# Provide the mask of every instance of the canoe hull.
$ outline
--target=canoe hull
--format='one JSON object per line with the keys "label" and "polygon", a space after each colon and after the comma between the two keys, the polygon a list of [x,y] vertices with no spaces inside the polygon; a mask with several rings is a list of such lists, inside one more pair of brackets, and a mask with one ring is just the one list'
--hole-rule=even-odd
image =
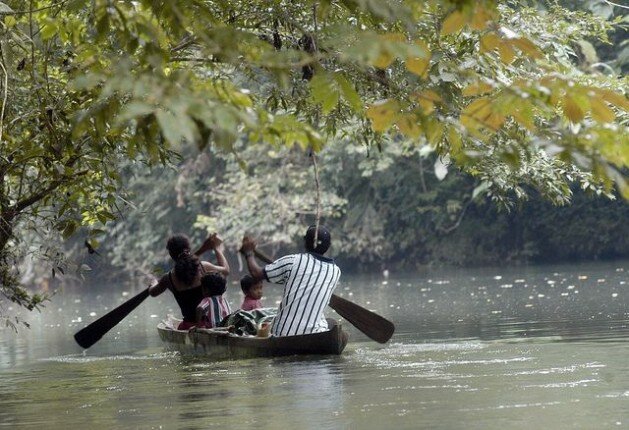
{"label": "canoe hull", "polygon": [[223,358],[239,358],[270,357],[294,355],[340,355],[347,344],[348,334],[342,330],[341,325],[332,319],[328,319],[330,330],[325,332],[306,335],[279,337],[243,337],[224,332],[219,332],[202,329],[198,330],[184,331],[170,329],[163,324],[158,324],[158,332],[167,349],[174,350],[187,355],[203,355],[218,359]]}

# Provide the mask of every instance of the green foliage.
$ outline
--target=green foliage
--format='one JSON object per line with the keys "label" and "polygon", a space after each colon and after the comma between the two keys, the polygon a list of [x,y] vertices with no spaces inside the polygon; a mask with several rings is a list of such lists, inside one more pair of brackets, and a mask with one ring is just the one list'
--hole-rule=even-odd
{"label": "green foliage", "polygon": [[[101,249],[114,265],[123,266],[128,273],[145,273],[166,262],[165,241],[170,234],[181,232],[190,235],[194,243],[199,243],[210,231],[219,231],[232,252],[247,231],[262,239],[262,246],[269,245],[275,250],[303,235],[303,224],[314,219],[315,209],[314,198],[315,192],[311,162],[301,151],[284,147],[274,149],[264,145],[246,145],[238,143],[238,155],[250,161],[243,170],[240,158],[216,150],[187,157],[178,169],[164,168],[125,170],[129,190],[142,197],[134,208],[126,211],[126,215],[111,227]],[[322,197],[323,210],[331,217],[340,217],[346,202],[331,191],[325,190]]]}
{"label": "green foliage", "polygon": [[[516,193],[528,200],[512,199],[498,205],[485,195],[488,185],[448,165],[445,177],[440,180],[437,173],[443,164],[433,151],[383,140],[380,152],[338,141],[328,145],[318,156],[321,178],[324,223],[331,228],[334,238],[331,254],[339,258],[345,268],[413,268],[434,264],[460,265],[558,261],[629,257],[629,229],[624,224],[629,206],[626,202],[596,195],[603,190],[592,185],[590,176],[577,171],[558,191],[554,189],[556,167],[543,158],[521,171]],[[243,233],[253,234],[269,253],[293,252],[300,247],[304,227],[315,220],[315,195],[312,163],[307,154],[284,148],[274,151],[263,145],[246,145],[238,153],[251,160],[243,170],[237,157],[214,151],[187,157],[178,169],[159,169],[139,174],[135,168],[128,189],[141,198],[136,209],[127,211],[124,219],[117,221],[100,248],[105,258],[119,267],[99,274],[99,278],[114,275],[119,282],[120,272],[135,275],[168,267],[168,257],[164,247],[167,236],[178,231],[191,234],[195,243],[199,243],[208,231],[219,231],[224,236],[229,258],[233,260]],[[554,197],[565,195],[564,185],[574,203],[558,207]],[[535,188],[546,190],[543,197]]]}
{"label": "green foliage", "polygon": [[[576,68],[570,61],[574,44],[585,37],[601,40],[619,23],[552,5],[545,14],[515,2],[442,0],[396,2],[374,1],[208,1],[140,0],[131,2],[87,1],[1,0],[0,15],[0,265],[9,273],[0,289],[10,298],[18,275],[16,262],[28,251],[23,234],[59,233],[66,238],[87,227],[91,240],[124,209],[125,196],[120,187],[120,166],[166,165],[191,146],[238,159],[250,169],[281,168],[311,149],[334,162],[337,144],[351,155],[397,147],[403,155],[383,155],[374,171],[389,171],[387,165],[435,153],[438,177],[455,168],[475,177],[461,195],[485,193],[505,203],[534,189],[560,203],[570,198],[569,181],[585,180],[602,193],[611,194],[615,186],[625,198],[629,196],[625,173],[629,163],[627,79]],[[269,224],[285,238],[294,234],[286,228],[295,213],[306,216],[313,211],[312,202],[283,196],[284,188],[301,193],[312,188],[308,171],[304,166],[283,178],[288,183],[270,184],[278,173],[260,172],[263,182],[242,188],[246,193],[270,196],[279,203]],[[262,199],[243,207],[230,198],[249,177],[226,160],[210,184],[218,193],[207,200],[226,212],[199,220],[202,225],[235,232],[247,227],[234,221],[244,210],[263,211]],[[327,218],[341,213],[349,196],[331,191],[324,200]],[[364,209],[370,218],[364,238],[384,229],[375,199]],[[362,250],[372,245],[381,253],[393,253],[380,245],[352,238]],[[457,204],[446,201],[436,205],[452,215]],[[220,182],[220,172],[239,181],[232,184]]]}

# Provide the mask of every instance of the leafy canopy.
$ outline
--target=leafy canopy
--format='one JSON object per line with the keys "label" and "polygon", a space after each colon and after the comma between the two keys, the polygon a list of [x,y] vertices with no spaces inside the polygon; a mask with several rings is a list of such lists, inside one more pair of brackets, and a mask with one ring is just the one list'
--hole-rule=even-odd
{"label": "leafy canopy", "polygon": [[379,1],[369,0],[307,1],[268,0],[264,1],[148,0],[126,1],[102,0],[1,0],[0,5],[0,262],[3,294],[27,306],[37,306],[16,287],[17,266],[25,248],[18,249],[25,230],[42,234],[41,247],[34,250],[58,260],[46,242],[46,232],[59,231],[68,237],[83,225],[95,233],[118,213],[125,200],[120,193],[119,164],[128,160],[150,164],[171,162],[184,144],[211,145],[239,157],[241,137],[249,146],[262,142],[271,146],[321,150],[330,138],[341,137],[351,144],[377,148],[401,143],[431,147],[444,161],[484,180],[481,190],[499,199],[512,192],[541,164],[552,170],[550,187],[544,180],[528,182],[561,203],[569,196],[568,181],[580,171],[588,172],[610,192],[615,184],[624,197],[629,197],[625,174],[629,159],[626,78],[585,73],[572,65],[570,44],[586,36],[603,38],[612,25],[606,21],[553,6],[544,12],[510,1],[484,0]]}

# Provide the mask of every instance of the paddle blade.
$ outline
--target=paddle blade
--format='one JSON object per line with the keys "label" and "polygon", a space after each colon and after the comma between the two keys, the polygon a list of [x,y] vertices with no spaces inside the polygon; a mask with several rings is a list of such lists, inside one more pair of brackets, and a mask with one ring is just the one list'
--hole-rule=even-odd
{"label": "paddle blade", "polygon": [[77,343],[82,347],[86,349],[90,347],[97,342],[111,329],[115,326],[149,296],[149,289],[147,288],[138,294],[108,313],[90,324],[75,334],[74,337]]}
{"label": "paddle blade", "polygon": [[377,314],[337,295],[333,294],[330,301],[329,305],[341,316],[370,338],[380,343],[386,343],[392,336],[395,330],[395,326],[392,322]]}

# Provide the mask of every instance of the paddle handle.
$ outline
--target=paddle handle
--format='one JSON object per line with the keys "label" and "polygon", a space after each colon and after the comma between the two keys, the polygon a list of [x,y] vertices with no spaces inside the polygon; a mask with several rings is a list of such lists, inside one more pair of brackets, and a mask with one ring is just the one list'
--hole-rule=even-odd
{"label": "paddle handle", "polygon": [[261,251],[257,250],[259,249],[254,249],[254,251],[253,251],[255,256],[262,261],[268,264],[272,263],[273,261],[271,258]]}
{"label": "paddle handle", "polygon": [[[377,314],[333,293],[328,305],[333,309],[341,316],[370,338],[380,343],[386,343],[392,336],[395,330],[395,326],[392,322]],[[255,249],[253,254],[262,261],[268,264],[272,262],[272,259],[259,250]]]}

